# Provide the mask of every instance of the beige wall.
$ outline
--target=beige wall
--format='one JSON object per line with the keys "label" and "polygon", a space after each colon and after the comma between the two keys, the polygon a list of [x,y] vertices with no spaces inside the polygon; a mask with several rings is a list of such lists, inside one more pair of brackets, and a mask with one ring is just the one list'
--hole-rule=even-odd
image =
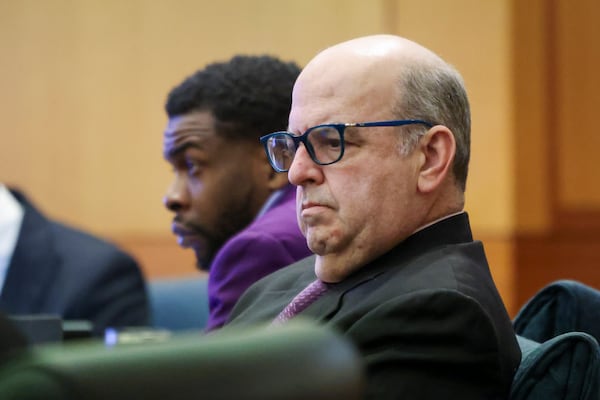
{"label": "beige wall", "polygon": [[[162,107],[166,92],[188,74],[211,60],[226,58],[237,52],[269,52],[305,64],[318,49],[347,38],[390,30],[389,1],[210,1],[105,1],[0,1],[0,45],[3,50],[0,101],[3,124],[0,164],[0,179],[22,185],[52,214],[106,234],[162,233],[168,218],[159,201],[168,181],[169,169],[161,158],[161,130],[165,122]],[[510,70],[508,5],[506,1],[481,2],[477,0],[416,0],[395,2],[397,32],[427,45],[458,67],[465,77],[473,105],[473,156],[467,204],[476,227],[483,232],[504,233],[512,229],[510,173]]]}
{"label": "beige wall", "polygon": [[161,197],[169,177],[169,167],[161,160],[161,132],[165,122],[162,107],[167,91],[196,69],[210,61],[229,57],[235,53],[269,52],[304,63],[319,49],[330,43],[354,36],[378,32],[384,12],[377,2],[367,7],[362,1],[218,1],[159,0],[155,1],[107,0],[0,1],[0,47],[3,51],[0,100],[3,130],[0,163],[0,179],[24,186],[52,215],[108,235],[163,233],[169,219],[161,204]]}
{"label": "beige wall", "polygon": [[600,32],[597,21],[600,16],[600,3],[596,0],[574,0],[569,2],[536,0],[526,2],[515,0],[513,4],[515,93],[515,154],[517,173],[514,179],[517,190],[516,207],[519,222],[514,243],[515,255],[515,289],[518,303],[522,303],[542,287],[556,279],[575,279],[600,290],[600,251],[600,169],[597,162],[597,150],[600,140],[594,123],[600,104],[600,43],[597,39]]}
{"label": "beige wall", "polygon": [[170,218],[160,201],[169,179],[169,168],[161,157],[161,132],[166,120],[161,107],[169,89],[196,69],[213,60],[227,58],[233,54],[267,52],[305,64],[318,50],[336,42],[360,35],[385,32],[402,34],[427,46],[455,65],[463,73],[472,102],[473,120],[472,159],[466,204],[476,233],[490,246],[492,268],[508,304],[512,301],[512,252],[508,239],[515,225],[512,185],[511,30],[510,0],[443,0],[259,0],[219,1],[179,0],[22,0],[18,1],[0,0],[0,48],[2,52],[0,82],[0,112],[3,132],[0,141],[0,181],[21,185],[49,214],[121,242],[141,259],[152,277],[193,271],[193,255],[177,248],[168,232]]}
{"label": "beige wall", "polygon": [[556,107],[556,115],[557,126],[552,128],[565,133],[559,136],[556,150],[558,177],[557,185],[559,206],[568,209],[579,209],[596,210],[600,208],[600,164],[598,160],[598,149],[600,149],[600,135],[596,130],[600,98],[600,46],[598,42],[600,35],[600,25],[596,22],[600,13],[600,2],[592,0],[580,0],[574,4],[563,2],[557,2],[556,19],[556,57],[561,61],[557,66],[557,77],[556,84],[557,96],[560,100],[560,107]]}
{"label": "beige wall", "polygon": [[470,212],[473,227],[478,233],[488,236],[504,236],[510,233],[514,227],[511,157],[513,121],[511,101],[512,94],[511,45],[511,18],[509,1],[452,0],[412,0],[397,2],[397,33],[415,40],[434,50],[458,69],[464,77],[472,106],[472,155],[468,180],[466,209]]}
{"label": "beige wall", "polygon": [[484,242],[492,273],[507,307],[513,315],[517,309],[514,276],[514,252],[512,237],[515,226],[515,210],[513,144],[513,124],[512,13],[511,2],[506,0],[483,1],[477,0],[399,0],[394,3],[396,19],[395,33],[408,37],[430,48],[456,67],[463,75],[471,103],[472,121],[471,159],[466,196],[466,209],[470,215],[473,230],[476,237]]}

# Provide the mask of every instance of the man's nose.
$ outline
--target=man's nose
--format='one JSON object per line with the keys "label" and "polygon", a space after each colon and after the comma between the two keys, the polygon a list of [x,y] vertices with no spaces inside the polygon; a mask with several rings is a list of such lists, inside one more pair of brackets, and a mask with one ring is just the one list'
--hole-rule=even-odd
{"label": "man's nose", "polygon": [[173,212],[178,212],[188,207],[189,207],[189,194],[185,184],[184,180],[177,176],[168,189],[163,199],[163,203],[167,209]]}
{"label": "man's nose", "polygon": [[304,144],[301,144],[296,151],[288,172],[288,178],[291,183],[298,186],[304,185],[309,182],[319,183],[323,180],[322,167],[313,161]]}

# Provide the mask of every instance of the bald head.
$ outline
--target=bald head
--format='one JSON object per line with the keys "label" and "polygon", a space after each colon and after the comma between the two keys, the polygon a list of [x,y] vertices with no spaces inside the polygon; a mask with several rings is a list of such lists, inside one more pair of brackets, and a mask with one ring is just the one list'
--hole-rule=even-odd
{"label": "bald head", "polygon": [[408,39],[393,35],[374,35],[354,39],[332,46],[324,50],[312,60],[315,61],[322,57],[326,57],[330,54],[345,54],[358,58],[363,57],[371,60],[396,58],[399,60],[405,59],[420,60],[434,62],[441,64],[446,64],[443,60],[430,50]]}
{"label": "bald head", "polygon": [[395,87],[397,82],[404,67],[426,64],[436,64],[441,67],[445,65],[444,61],[431,51],[416,43],[400,37],[391,35],[375,35],[350,40],[325,49],[314,57],[304,69],[298,81],[301,85],[308,81],[315,85],[324,85],[331,90],[324,95],[341,94],[348,91],[357,92],[367,92],[371,90]]}
{"label": "bald head", "polygon": [[[453,169],[459,187],[465,190],[470,150],[470,113],[468,101],[462,78],[455,69],[432,51],[408,39],[393,35],[372,35],[343,42],[325,49],[315,56],[304,69],[297,80],[293,96],[293,104],[290,122],[299,114],[304,114],[306,109],[303,105],[316,101],[336,99],[337,110],[322,110],[322,115],[314,116],[328,122],[333,122],[329,117],[333,115],[345,118],[343,122],[358,122],[354,116],[370,108],[370,120],[391,119],[420,119],[447,126],[456,138],[457,148]],[[420,127],[409,127],[405,138],[406,150],[410,151],[418,140]]]}

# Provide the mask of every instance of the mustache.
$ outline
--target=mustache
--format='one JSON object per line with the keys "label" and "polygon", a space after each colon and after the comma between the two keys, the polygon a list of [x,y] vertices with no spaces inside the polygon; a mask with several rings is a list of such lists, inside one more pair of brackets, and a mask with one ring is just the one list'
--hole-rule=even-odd
{"label": "mustache", "polygon": [[209,236],[209,232],[200,225],[188,221],[184,221],[181,217],[176,216],[172,221],[176,223],[183,227],[185,230],[198,235],[203,236]]}
{"label": "mustache", "polygon": [[299,199],[299,204],[303,209],[305,206],[312,205],[316,205],[328,207],[333,207],[332,201],[324,196],[301,196],[303,197]]}
{"label": "mustache", "polygon": [[335,203],[336,204],[335,200],[331,197],[329,193],[316,189],[312,190],[308,189],[298,186],[296,196],[297,206],[303,208],[308,205],[317,205],[334,208]]}

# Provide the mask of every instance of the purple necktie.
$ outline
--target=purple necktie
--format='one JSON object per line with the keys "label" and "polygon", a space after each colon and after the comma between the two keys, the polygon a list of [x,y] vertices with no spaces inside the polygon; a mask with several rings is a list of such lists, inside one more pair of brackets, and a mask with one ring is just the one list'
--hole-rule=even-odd
{"label": "purple necktie", "polygon": [[317,279],[310,284],[297,295],[281,312],[274,320],[272,324],[278,324],[287,321],[305,309],[322,295],[327,289],[327,285],[319,279]]}

